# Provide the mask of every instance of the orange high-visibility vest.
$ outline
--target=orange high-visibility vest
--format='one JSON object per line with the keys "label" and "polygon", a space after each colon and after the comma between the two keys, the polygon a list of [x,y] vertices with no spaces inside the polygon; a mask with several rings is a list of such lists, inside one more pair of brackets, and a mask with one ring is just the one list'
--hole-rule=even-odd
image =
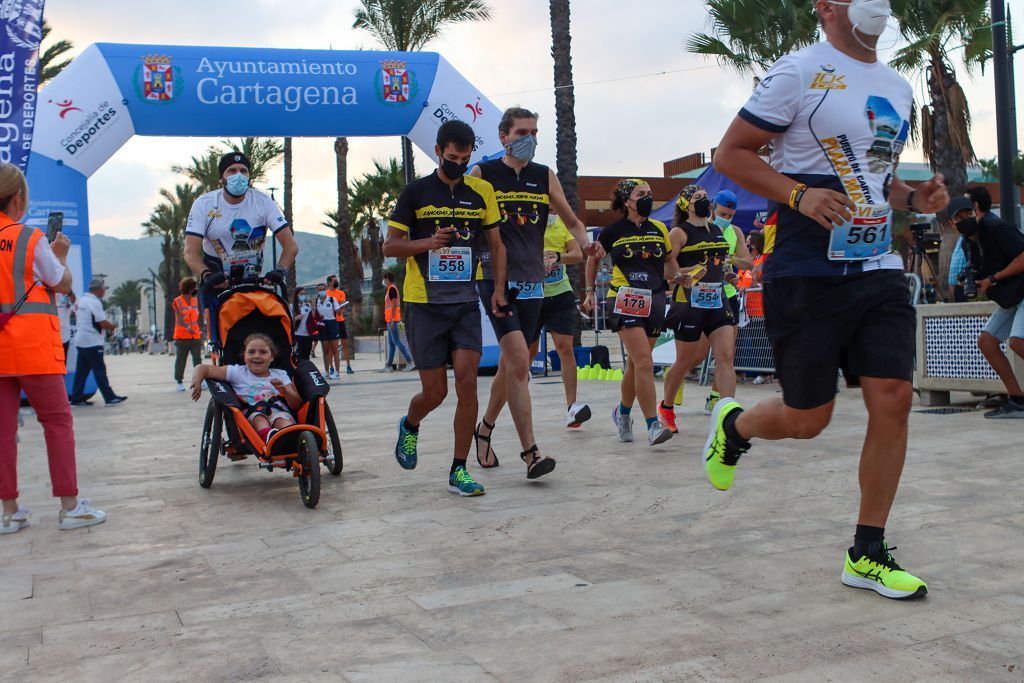
{"label": "orange high-visibility vest", "polygon": [[[384,304],[384,318],[386,323],[398,322],[402,322],[401,307],[401,299],[397,286],[393,285],[389,285],[385,293]],[[392,290],[394,290],[395,298],[391,299]]]}
{"label": "orange high-visibility vest", "polygon": [[[348,299],[344,291],[339,289],[327,289],[325,293],[328,296],[333,297],[340,305]],[[343,323],[345,320],[343,309],[339,309],[336,313],[336,320]]]}
{"label": "orange high-visibility vest", "polygon": [[34,253],[39,240],[45,236],[40,230],[12,222],[8,216],[0,212],[0,312],[13,312],[15,304],[28,292],[24,302],[17,312],[0,331],[0,375],[21,375],[66,374],[65,356],[61,341],[60,324],[53,293],[42,283],[35,284],[33,272]]}
{"label": "orange high-visibility vest", "polygon": [[194,296],[188,297],[182,295],[174,299],[172,307],[173,307],[175,321],[174,340],[192,340],[200,338],[198,299]]}

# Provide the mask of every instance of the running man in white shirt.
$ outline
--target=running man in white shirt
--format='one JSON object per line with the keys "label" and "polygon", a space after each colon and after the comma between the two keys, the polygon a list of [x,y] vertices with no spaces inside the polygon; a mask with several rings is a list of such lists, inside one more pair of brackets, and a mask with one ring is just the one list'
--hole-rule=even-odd
{"label": "running man in white shirt", "polygon": [[[883,533],[905,461],[915,350],[915,318],[899,255],[891,252],[893,210],[933,213],[947,206],[948,193],[939,175],[914,190],[895,176],[898,159],[909,134],[912,87],[877,57],[875,46],[890,17],[889,0],[816,0],[815,8],[828,40],[778,60],[726,132],[715,156],[715,168],[755,194],[768,198],[779,215],[774,252],[765,265],[764,309],[783,397],[764,400],[745,413],[734,398],[723,396],[713,411],[711,430],[705,449],[705,468],[712,484],[723,491],[732,485],[738,459],[751,447],[750,439],[808,439],[817,436],[829,423],[834,406],[838,371],[861,385],[869,419],[860,464],[860,512],[853,545],[845,555],[842,580],[845,585],[871,589],[889,598],[915,598],[927,594],[926,583],[900,568],[891,555]],[[757,153],[770,142],[773,148],[770,166]]]}

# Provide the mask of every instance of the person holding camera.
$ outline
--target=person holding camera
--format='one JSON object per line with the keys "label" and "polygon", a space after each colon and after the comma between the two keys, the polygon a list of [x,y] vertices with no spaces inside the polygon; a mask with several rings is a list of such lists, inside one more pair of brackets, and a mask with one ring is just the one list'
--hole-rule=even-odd
{"label": "person holding camera", "polygon": [[1024,235],[1015,227],[991,212],[992,200],[988,190],[980,185],[967,189],[966,197],[956,198],[950,203],[949,214],[955,218],[957,230],[964,238],[978,247],[979,261],[970,263],[976,277],[975,282],[978,294],[986,296],[1000,307],[991,316],[978,340],[978,347],[1007,388],[1008,400],[1003,406],[985,413],[985,417],[991,419],[1024,418],[1024,393],[1013,371],[1010,361],[1000,348],[1000,343],[1006,342],[1009,348],[1020,357],[1024,359]]}

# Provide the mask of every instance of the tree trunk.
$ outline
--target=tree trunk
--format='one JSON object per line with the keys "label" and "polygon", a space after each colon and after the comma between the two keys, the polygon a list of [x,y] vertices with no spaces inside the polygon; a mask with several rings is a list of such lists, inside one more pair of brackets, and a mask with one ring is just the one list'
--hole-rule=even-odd
{"label": "tree trunk", "polygon": [[361,287],[363,276],[362,264],[351,233],[351,221],[349,212],[347,178],[347,155],[349,148],[347,138],[338,137],[334,144],[337,165],[338,221],[337,232],[339,275],[351,306],[346,315],[350,329],[357,330],[361,324],[362,304],[362,292]]}
{"label": "tree trunk", "polygon": [[[577,142],[575,126],[574,93],[571,54],[570,0],[550,0],[550,16],[552,36],[552,53],[554,69],[556,127],[556,173],[570,207],[579,215],[580,211],[577,184]],[[580,292],[585,285],[583,265],[572,265],[567,268],[568,278]],[[574,345],[582,346],[580,317],[578,312],[574,335]]]}
{"label": "tree trunk", "polygon": [[[283,215],[294,233],[293,216],[292,150],[292,137],[284,137],[283,166]],[[294,293],[297,283],[296,267],[294,263],[289,269],[286,280],[288,291]]]}
{"label": "tree trunk", "polygon": [[[160,268],[163,277],[165,306],[163,319],[164,333],[164,340],[173,340],[173,327],[174,323],[173,310],[174,289],[171,285],[175,258],[174,253],[175,245],[170,236],[164,235],[162,247],[164,261]],[[154,305],[153,317],[149,320],[151,325],[156,325],[157,312]],[[151,288],[156,286],[155,280],[151,277],[150,282]],[[129,317],[135,320],[134,311],[130,311]],[[155,291],[151,300],[155,303],[156,297]],[[133,326],[137,326],[137,322],[133,322]]]}
{"label": "tree trunk", "polygon": [[404,171],[405,183],[408,184],[415,180],[415,166],[413,149],[413,145],[411,141],[408,137],[402,137],[402,162]]}
{"label": "tree trunk", "polygon": [[[935,172],[943,174],[950,197],[962,196],[967,186],[966,162],[961,152],[952,142],[949,115],[949,106],[946,96],[955,82],[955,76],[949,70],[940,53],[933,53],[928,75],[928,82],[932,111],[932,136],[930,165]],[[941,219],[939,229],[943,239],[938,261],[938,271],[937,276],[939,289],[944,292],[948,291],[948,274],[951,255],[956,243],[957,234]]]}
{"label": "tree trunk", "polygon": [[384,257],[382,249],[383,243],[383,237],[378,221],[374,220],[373,225],[369,226],[368,233],[368,241],[370,249],[369,259],[371,268],[373,311],[373,333],[384,327],[383,306],[383,288],[381,284],[384,271],[383,265]]}

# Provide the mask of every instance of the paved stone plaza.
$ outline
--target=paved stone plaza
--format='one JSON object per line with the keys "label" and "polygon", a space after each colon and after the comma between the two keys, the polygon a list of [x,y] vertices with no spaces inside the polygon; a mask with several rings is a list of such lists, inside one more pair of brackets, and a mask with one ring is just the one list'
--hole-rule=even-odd
{"label": "paved stone plaza", "polygon": [[[344,444],[345,470],[339,480],[324,474],[319,508],[304,509],[292,476],[222,459],[212,490],[197,484],[197,449],[204,407],[173,391],[169,357],[108,357],[113,387],[131,398],[124,406],[75,408],[80,489],[110,516],[107,523],[87,530],[59,532],[38,423],[28,416],[20,448],[22,502],[34,512],[34,527],[0,539],[0,680],[160,681],[655,681],[775,678],[785,680],[1022,680],[1024,676],[1024,499],[1020,487],[1024,423],[985,421],[979,413],[947,415],[912,414],[908,464],[888,532],[899,562],[928,581],[932,593],[925,599],[904,604],[840,585],[843,552],[851,542],[856,510],[858,452],[866,417],[857,391],[843,391],[830,430],[812,443],[759,444],[742,462],[733,491],[718,493],[705,481],[700,456],[706,433],[702,389],[689,384],[678,435],[663,447],[617,443],[609,415],[618,394],[615,382],[583,382],[581,394],[597,415],[581,432],[565,432],[562,388],[556,377],[532,383],[539,443],[559,460],[554,475],[528,484],[507,412],[494,438],[502,468],[484,473],[471,458],[471,470],[488,489],[485,497],[464,499],[446,493],[454,398],[423,425],[419,468],[405,473],[393,460],[395,426],[418,382],[412,374],[379,375],[377,357],[365,356],[329,396]],[[775,393],[777,384],[738,390],[745,404]]]}

